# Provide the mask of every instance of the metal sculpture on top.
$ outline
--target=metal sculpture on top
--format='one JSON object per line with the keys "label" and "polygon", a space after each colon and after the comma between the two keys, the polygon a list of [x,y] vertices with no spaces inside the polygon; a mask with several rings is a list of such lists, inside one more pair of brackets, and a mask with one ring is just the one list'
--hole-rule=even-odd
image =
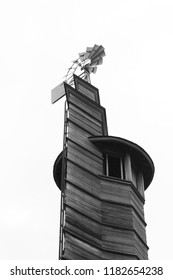
{"label": "metal sculpture on top", "polygon": [[[67,73],[65,77],[65,82],[71,85],[74,85],[73,74],[76,74],[88,82],[91,83],[90,76],[91,72],[95,74],[97,70],[97,66],[102,64],[103,62],[103,58],[105,55],[104,47],[101,44],[100,46],[95,44],[93,47],[88,47],[86,48],[86,52],[79,53],[79,58],[73,61],[73,65],[69,68]],[[52,103],[54,103],[58,100],[63,96],[65,95],[63,83],[51,90],[52,96]]]}
{"label": "metal sculpture on top", "polygon": [[71,67],[69,68],[67,73],[65,77],[68,84],[73,84],[73,74],[78,71],[82,72],[79,74],[80,77],[89,82],[91,82],[90,79],[90,74],[93,73],[95,74],[97,70],[97,66],[102,64],[103,62],[103,58],[105,55],[104,47],[101,44],[100,46],[95,44],[94,47],[88,47],[86,48],[86,52],[79,53],[79,58],[73,61],[73,63]]}

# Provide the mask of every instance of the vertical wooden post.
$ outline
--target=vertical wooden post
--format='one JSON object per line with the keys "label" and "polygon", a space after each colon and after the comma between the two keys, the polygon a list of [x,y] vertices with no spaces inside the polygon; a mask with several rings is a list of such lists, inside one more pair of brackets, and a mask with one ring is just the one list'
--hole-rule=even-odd
{"label": "vertical wooden post", "polygon": [[132,182],[132,172],[131,159],[129,154],[126,154],[125,159],[125,179]]}
{"label": "vertical wooden post", "polygon": [[138,190],[140,194],[144,197],[145,196],[144,191],[144,180],[142,172],[139,172],[138,176],[137,180],[138,178]]}
{"label": "vertical wooden post", "polygon": [[105,158],[106,160],[106,176],[109,176],[109,164],[108,159],[108,155],[107,153]]}
{"label": "vertical wooden post", "polygon": [[125,179],[125,172],[123,164],[123,160],[121,156],[120,161],[120,165],[121,175],[121,179]]}

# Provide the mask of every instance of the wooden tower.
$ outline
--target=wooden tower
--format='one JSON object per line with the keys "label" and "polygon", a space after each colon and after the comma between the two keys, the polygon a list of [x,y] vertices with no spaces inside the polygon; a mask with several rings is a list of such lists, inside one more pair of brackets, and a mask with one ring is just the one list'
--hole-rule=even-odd
{"label": "wooden tower", "polygon": [[152,180],[154,172],[154,166],[152,161],[148,154],[140,147],[134,143],[118,137],[108,136],[106,113],[104,108],[100,105],[99,92],[94,86],[74,74],[74,88],[65,82],[63,86],[66,96],[65,118],[64,125],[64,146],[62,152],[55,161],[53,173],[55,181],[61,192],[61,210],[59,258],[73,260],[120,259],[130,260],[137,259],[144,260],[148,259],[148,248],[146,238],[146,223],[144,217],[144,192]]}

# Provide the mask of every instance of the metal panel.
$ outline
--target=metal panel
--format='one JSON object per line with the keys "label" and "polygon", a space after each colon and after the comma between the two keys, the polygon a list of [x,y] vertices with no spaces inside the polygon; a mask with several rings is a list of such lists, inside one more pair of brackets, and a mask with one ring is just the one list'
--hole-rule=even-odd
{"label": "metal panel", "polygon": [[64,82],[63,82],[57,86],[53,89],[51,91],[51,102],[52,104],[59,100],[61,98],[65,95]]}

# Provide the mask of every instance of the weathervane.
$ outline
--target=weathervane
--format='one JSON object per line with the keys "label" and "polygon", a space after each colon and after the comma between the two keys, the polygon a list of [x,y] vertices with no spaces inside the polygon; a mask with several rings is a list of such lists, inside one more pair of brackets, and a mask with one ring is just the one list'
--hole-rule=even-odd
{"label": "weathervane", "polygon": [[88,47],[86,48],[86,52],[79,53],[79,58],[73,61],[73,63],[71,67],[69,68],[67,73],[65,77],[68,84],[72,84],[73,82],[73,75],[76,71],[80,70],[81,72],[79,76],[85,80],[89,81],[87,82],[91,82],[90,79],[90,74],[93,73],[95,74],[97,70],[97,66],[102,64],[103,62],[103,58],[105,55],[104,47],[101,44],[100,46],[95,44],[94,47]]}
{"label": "weathervane", "polygon": [[63,96],[65,95],[64,86],[64,82],[68,83],[68,84],[73,85],[74,83],[73,74],[77,74],[83,79],[90,83],[91,83],[90,76],[91,72],[95,74],[97,70],[97,66],[102,64],[103,62],[103,58],[105,55],[104,47],[101,44],[100,46],[95,44],[94,47],[88,47],[86,48],[86,52],[79,53],[79,57],[76,60],[72,61],[73,63],[71,67],[69,68],[67,73],[65,77],[65,81],[53,89],[52,89],[51,93],[52,97],[52,103],[54,103],[58,100]]}

